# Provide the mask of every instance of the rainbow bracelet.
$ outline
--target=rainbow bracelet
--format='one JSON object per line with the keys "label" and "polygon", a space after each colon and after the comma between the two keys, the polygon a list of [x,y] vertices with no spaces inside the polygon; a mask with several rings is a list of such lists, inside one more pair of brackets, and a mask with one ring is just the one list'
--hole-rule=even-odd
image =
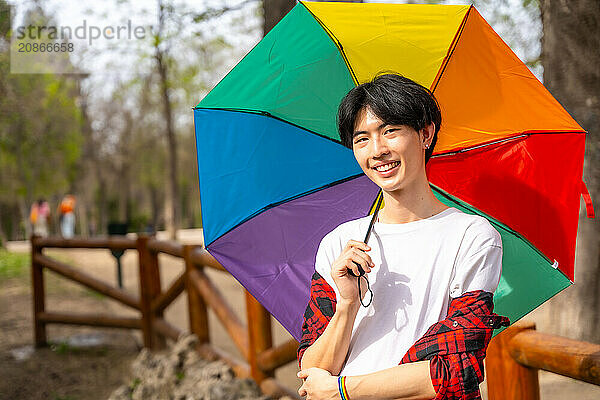
{"label": "rainbow bracelet", "polygon": [[347,391],[345,384],[346,376],[339,376],[338,379],[338,386],[341,398],[341,400],[349,400],[348,394]]}

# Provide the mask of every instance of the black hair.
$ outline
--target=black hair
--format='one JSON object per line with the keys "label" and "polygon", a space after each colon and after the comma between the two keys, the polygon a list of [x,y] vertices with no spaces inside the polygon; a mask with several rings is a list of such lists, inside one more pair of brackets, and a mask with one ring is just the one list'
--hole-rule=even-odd
{"label": "black hair", "polygon": [[435,132],[430,146],[425,153],[426,164],[433,152],[441,124],[441,113],[439,105],[432,92],[428,89],[406,77],[396,73],[379,73],[370,81],[357,86],[350,90],[342,100],[338,108],[337,123],[341,141],[343,145],[351,149],[352,145],[356,119],[359,112],[366,107],[370,108],[384,123],[392,125],[408,125],[418,132],[433,122],[435,126]]}

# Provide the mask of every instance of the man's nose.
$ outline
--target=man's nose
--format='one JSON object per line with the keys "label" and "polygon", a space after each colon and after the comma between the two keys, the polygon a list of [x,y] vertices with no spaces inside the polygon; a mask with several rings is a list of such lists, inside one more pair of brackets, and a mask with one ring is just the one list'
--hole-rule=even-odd
{"label": "man's nose", "polygon": [[379,157],[388,153],[389,151],[387,145],[384,140],[380,137],[376,137],[372,142],[372,156],[375,158]]}

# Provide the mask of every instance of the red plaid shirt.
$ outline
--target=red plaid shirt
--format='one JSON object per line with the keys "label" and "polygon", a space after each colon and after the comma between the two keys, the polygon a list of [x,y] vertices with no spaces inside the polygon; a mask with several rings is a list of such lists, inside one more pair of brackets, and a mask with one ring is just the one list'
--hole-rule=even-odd
{"label": "red plaid shirt", "polygon": [[[483,359],[494,329],[509,325],[509,319],[493,313],[493,294],[480,290],[465,293],[451,301],[446,319],[432,325],[428,330],[407,352],[399,364],[430,359],[430,374],[436,394],[435,400],[445,399],[450,400],[474,400],[481,399],[479,385],[484,379]],[[319,273],[315,272],[312,278],[310,299],[304,315],[304,322],[302,328],[302,336],[298,350],[299,364],[305,350],[322,334],[335,312],[336,306],[336,297],[333,289]]]}

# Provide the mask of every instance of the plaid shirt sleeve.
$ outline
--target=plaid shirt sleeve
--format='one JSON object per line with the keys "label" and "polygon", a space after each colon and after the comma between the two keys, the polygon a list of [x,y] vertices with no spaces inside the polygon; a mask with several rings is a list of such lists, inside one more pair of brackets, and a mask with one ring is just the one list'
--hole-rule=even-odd
{"label": "plaid shirt sleeve", "polygon": [[335,312],[336,308],[336,296],[334,290],[317,271],[312,275],[310,297],[304,316],[304,321],[302,327],[302,335],[297,354],[299,365],[302,357],[306,349],[316,341],[318,337],[322,334]]}
{"label": "plaid shirt sleeve", "polygon": [[[484,379],[483,361],[486,354],[486,350],[494,329],[509,325],[508,318],[493,313],[493,293],[478,290],[465,293],[450,302],[447,318],[431,326],[427,331],[407,352],[401,360],[400,364],[430,359],[430,374],[436,394],[435,400],[481,400],[479,385]],[[316,272],[312,276],[310,298],[304,316],[304,322],[302,326],[302,336],[297,353],[299,365],[304,352],[324,331],[335,312],[336,306],[335,292],[320,274]]]}
{"label": "plaid shirt sleeve", "polygon": [[492,336],[493,330],[510,324],[508,318],[493,313],[493,293],[478,290],[465,293],[450,302],[447,318],[431,326],[428,330],[407,352],[399,364],[423,360],[430,360],[430,374],[436,394],[435,400],[481,400],[479,385],[484,380],[484,372],[483,361],[485,357],[487,346]]}

